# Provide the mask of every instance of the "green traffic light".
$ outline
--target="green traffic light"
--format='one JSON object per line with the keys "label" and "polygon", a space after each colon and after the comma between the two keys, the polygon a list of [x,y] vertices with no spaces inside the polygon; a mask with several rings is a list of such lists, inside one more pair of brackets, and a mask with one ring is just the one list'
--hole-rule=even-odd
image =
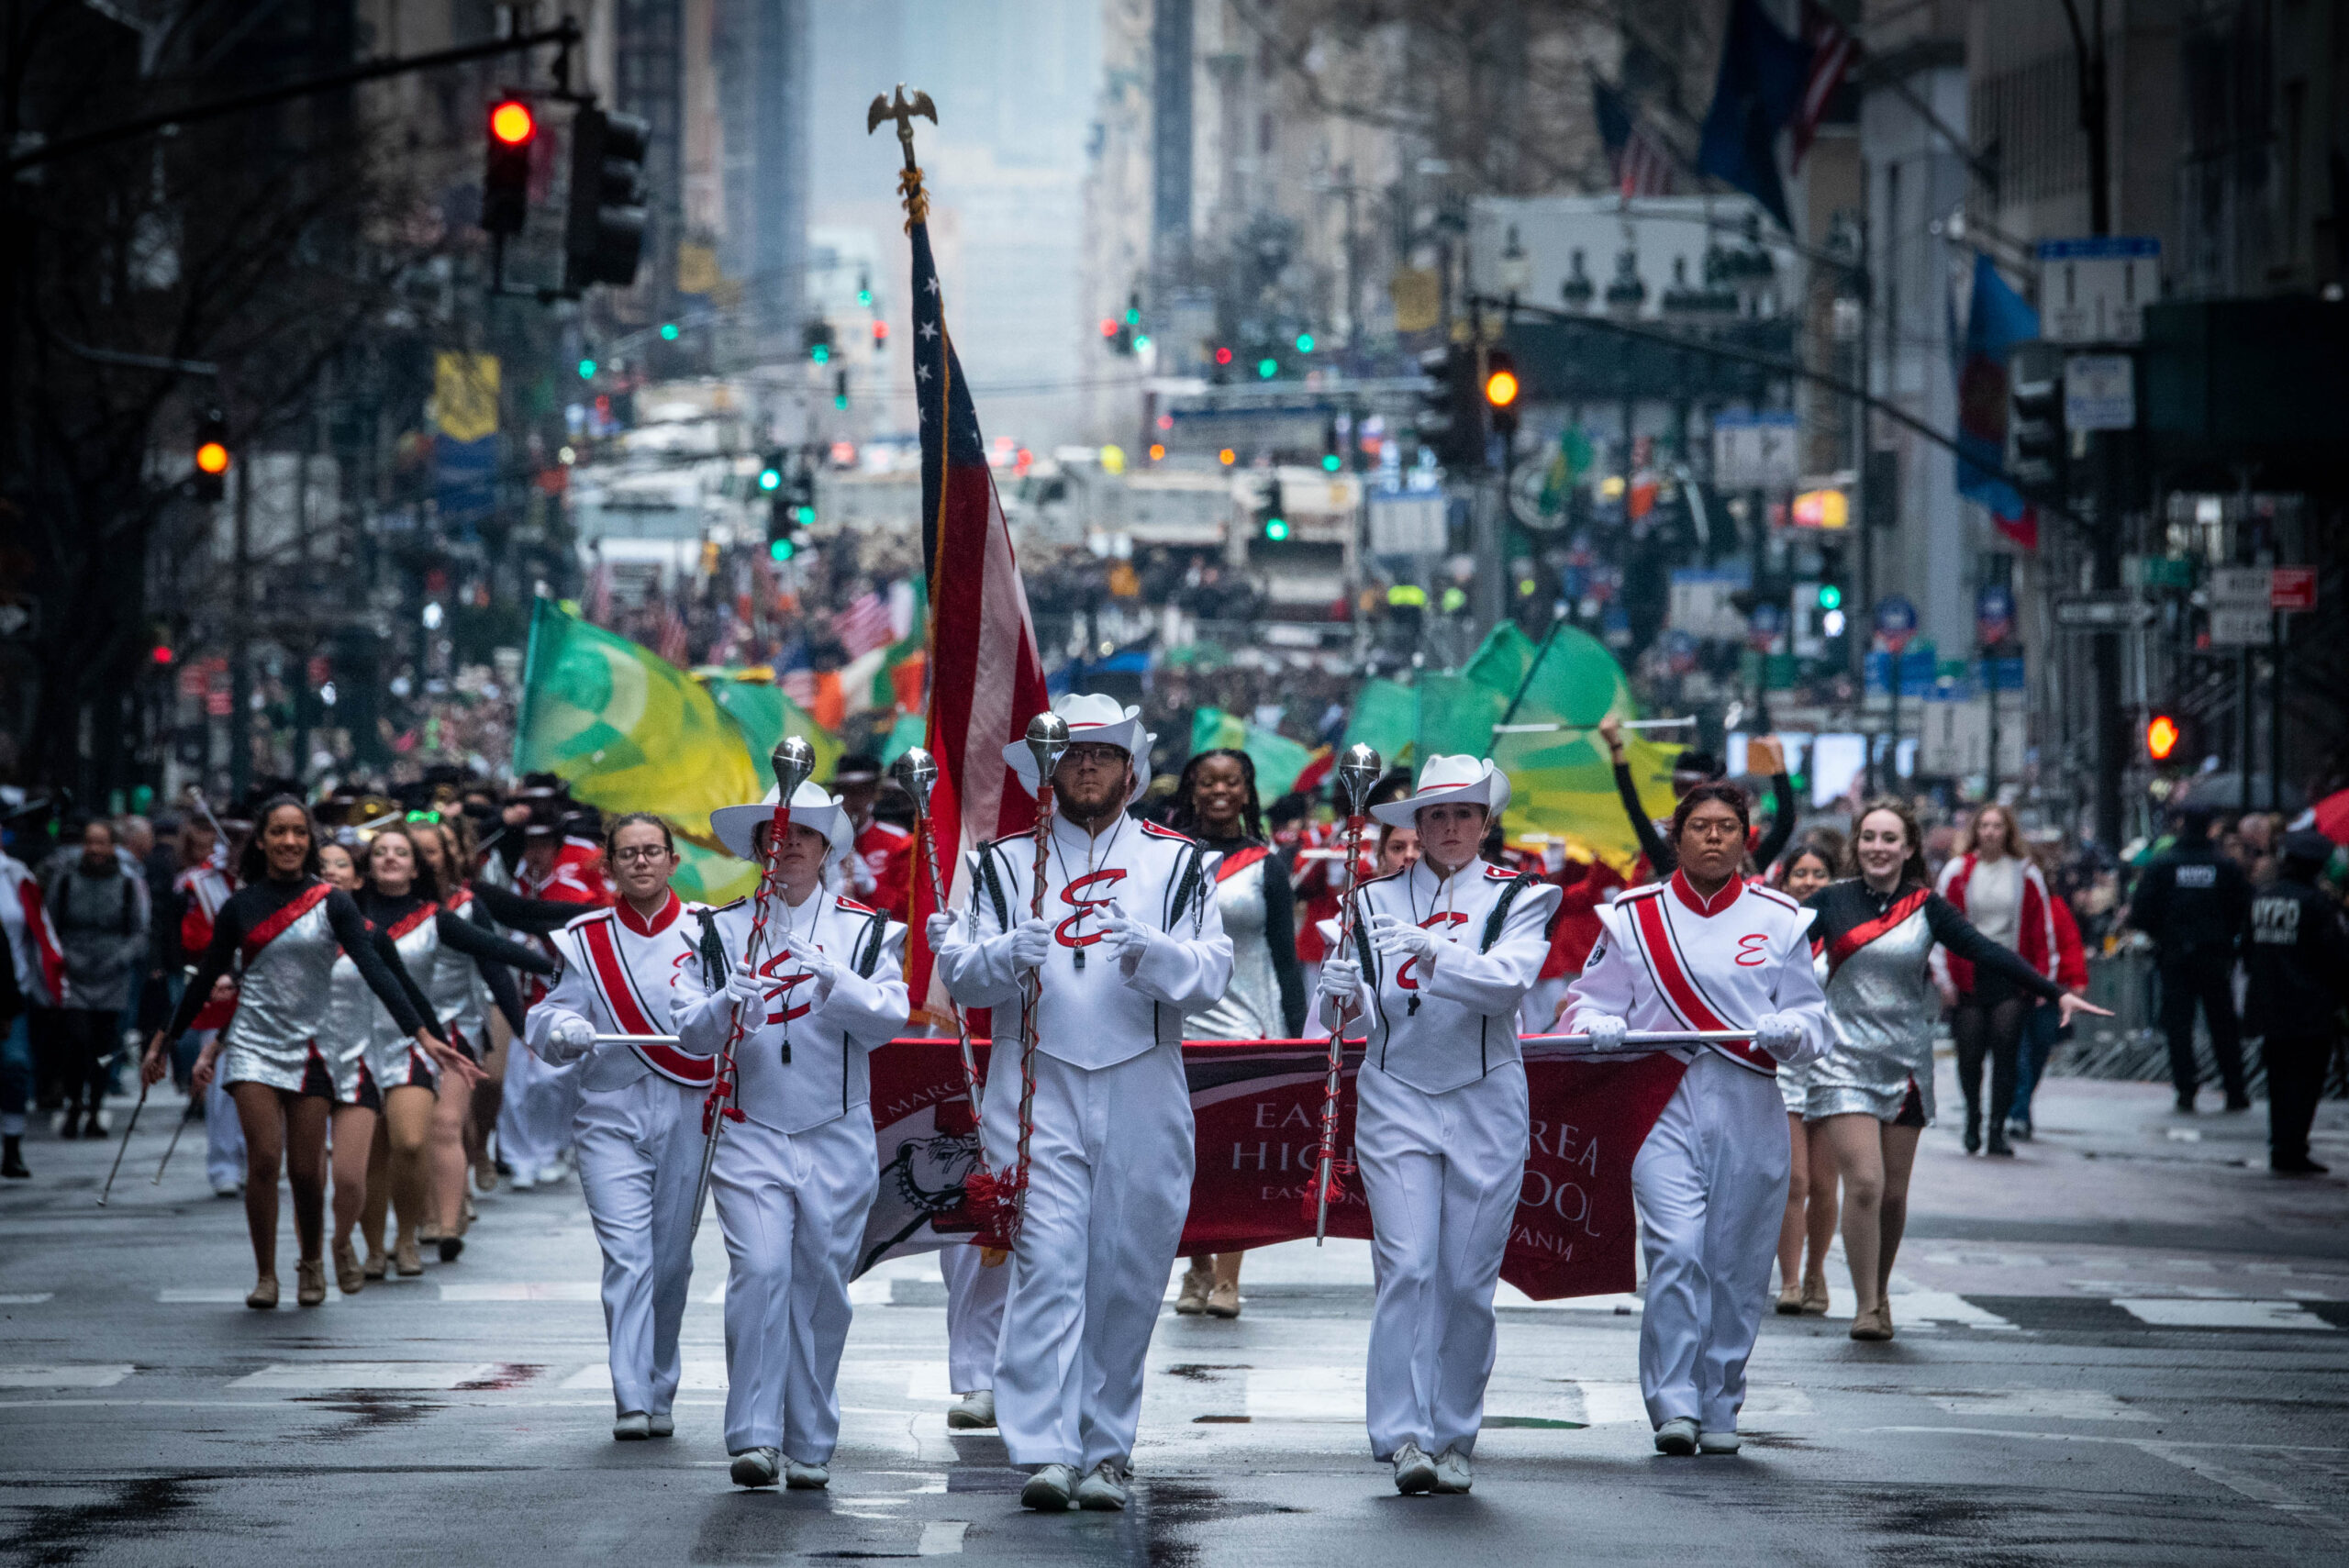
{"label": "green traffic light", "polygon": [[1840,607],[1842,601],[1842,595],[1840,587],[1832,584],[1822,584],[1819,591],[1818,599],[1819,606],[1824,609],[1835,609]]}
{"label": "green traffic light", "polygon": [[764,492],[773,492],[778,489],[782,481],[782,475],[776,469],[768,468],[761,471],[758,476],[758,487]]}
{"label": "green traffic light", "polygon": [[1132,339],[1132,347],[1137,352],[1146,350],[1151,347],[1152,339],[1147,334],[1136,334]]}
{"label": "green traffic light", "polygon": [[1278,372],[1277,361],[1270,356],[1260,360],[1257,368],[1261,379],[1273,379]]}
{"label": "green traffic light", "polygon": [[1342,459],[1336,453],[1325,454],[1320,463],[1326,473],[1337,473],[1342,466]]}
{"label": "green traffic light", "polygon": [[578,364],[578,374],[582,380],[592,380],[597,373],[597,362],[591,358],[583,358]]}
{"label": "green traffic light", "polygon": [[676,341],[680,335],[680,328],[676,322],[665,322],[660,328],[660,337],[666,341]]}
{"label": "green traffic light", "polygon": [[1311,353],[1315,348],[1315,340],[1310,333],[1300,333],[1296,339],[1296,348],[1299,353]]}
{"label": "green traffic light", "polygon": [[1141,312],[1136,308],[1129,308],[1124,314],[1124,322],[1130,326],[1139,326],[1141,319]]}
{"label": "green traffic light", "polygon": [[1284,517],[1274,517],[1267,519],[1264,525],[1264,535],[1269,540],[1279,541],[1286,540],[1290,536],[1290,525]]}
{"label": "green traffic light", "polygon": [[789,562],[794,552],[794,543],[788,539],[777,539],[770,542],[770,554],[772,559],[777,562]]}
{"label": "green traffic light", "polygon": [[830,350],[829,345],[818,344],[811,349],[811,358],[814,363],[820,365],[827,363],[830,356]]}
{"label": "green traffic light", "polygon": [[815,509],[810,506],[802,506],[793,509],[793,518],[801,527],[812,526],[816,517]]}
{"label": "green traffic light", "polygon": [[873,298],[872,291],[868,288],[861,288],[858,293],[857,299],[859,305],[868,306],[872,304]]}
{"label": "green traffic light", "polygon": [[834,404],[836,410],[845,410],[849,406],[849,400],[846,395],[842,394],[835,395]]}

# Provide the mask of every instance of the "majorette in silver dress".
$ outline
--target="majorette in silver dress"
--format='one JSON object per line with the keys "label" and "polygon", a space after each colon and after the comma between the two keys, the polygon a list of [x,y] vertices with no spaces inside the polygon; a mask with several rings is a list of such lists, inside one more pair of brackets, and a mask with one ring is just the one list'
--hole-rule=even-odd
{"label": "majorette in silver dress", "polygon": [[238,983],[238,1004],[225,1035],[217,1073],[223,1084],[254,1082],[294,1093],[303,1089],[314,1055],[320,1055],[320,1030],[328,1015],[328,976],[340,946],[328,918],[328,899],[323,894],[255,951],[248,951]]}
{"label": "majorette in silver dress", "polygon": [[1812,935],[1819,940],[1831,1047],[1828,1056],[1810,1066],[1802,1113],[1807,1119],[1861,1113],[1888,1123],[1898,1118],[1913,1084],[1927,1124],[1933,1117],[1932,1036],[1940,1002],[1930,982],[1927,962],[1937,942],[1963,959],[2004,973],[2021,989],[2052,1000],[2062,989],[2007,948],[1985,936],[1940,895],[1912,884],[1890,894],[1877,894],[1858,878],[1831,884],[1808,902],[1818,914]]}
{"label": "majorette in silver dress", "polygon": [[[1218,868],[1217,902],[1233,952],[1232,974],[1224,994],[1207,1011],[1191,1015],[1185,1021],[1185,1033],[1189,1038],[1211,1040],[1281,1039],[1288,1036],[1280,986],[1268,938],[1270,923],[1265,877],[1287,875],[1281,860],[1260,846],[1246,846],[1227,853]],[[1228,870],[1235,861],[1243,862],[1237,870]]]}

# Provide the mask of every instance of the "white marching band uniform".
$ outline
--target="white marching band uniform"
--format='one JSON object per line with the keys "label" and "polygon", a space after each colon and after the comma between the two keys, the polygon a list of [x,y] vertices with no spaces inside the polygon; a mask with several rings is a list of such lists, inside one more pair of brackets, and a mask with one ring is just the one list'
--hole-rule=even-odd
{"label": "white marching band uniform", "polygon": [[1788,1178],[1789,1145],[1776,1070],[1816,1061],[1829,1050],[1824,1001],[1808,941],[1812,913],[1780,893],[1735,877],[1708,901],[1676,871],[1667,881],[1629,890],[1598,912],[1604,933],[1570,993],[1564,1030],[1607,1036],[1622,1031],[1755,1030],[1752,1044],[1714,1044],[1678,1050],[1688,1069],[1632,1165],[1648,1273],[1638,1358],[1643,1396],[1653,1425],[1692,1421],[1711,1448],[1733,1449],[1748,1359],[1759,1330]]}
{"label": "white marching band uniform", "polygon": [[[204,1092],[206,1138],[206,1165],[207,1179],[216,1195],[233,1194],[243,1184],[247,1167],[245,1142],[233,1100],[217,1073]],[[198,912],[198,924],[208,943],[210,930],[234,886],[231,879],[218,864],[207,862],[181,873],[173,885]],[[210,1043],[217,1029],[190,1030],[188,1038],[199,1051]],[[189,921],[183,920],[183,948],[193,958],[201,954],[202,948],[187,941]]]}
{"label": "white marching band uniform", "polygon": [[[1196,1138],[1181,1046],[1186,1014],[1203,1010],[1224,993],[1233,957],[1217,909],[1212,858],[1187,837],[1121,814],[1097,837],[1055,816],[1050,835],[1041,931],[1030,917],[1033,840],[1021,834],[977,851],[970,912],[939,945],[939,970],[957,1003],[997,1009],[984,1104],[987,1164],[1008,1177],[1016,1162],[1022,1075],[1016,1029],[1024,969],[1015,951],[1032,941],[1041,959],[1030,1166],[993,1381],[997,1425],[1015,1465],[1128,1466],[1138,1425],[1146,1355],[1189,1206]],[[1118,744],[1146,764],[1150,744],[1135,713],[1099,696],[1067,696],[1055,705],[1077,742]],[[1006,749],[1006,760],[1032,791],[1036,770],[1024,744]]]}
{"label": "white marching band uniform", "polygon": [[649,921],[626,902],[587,913],[547,939],[562,966],[550,993],[526,1015],[523,1042],[532,1056],[559,1068],[577,1062],[578,1101],[573,1129],[582,1188],[603,1254],[601,1295],[607,1329],[611,1381],[617,1414],[642,1413],[660,1428],[670,1415],[681,1375],[679,1335],[691,1277],[692,1206],[701,1149],[699,1114],[713,1076],[713,1060],[678,1046],[593,1044],[595,1034],[660,1035],[671,1033],[679,973],[698,967],[693,909],[671,892],[664,907]]}
{"label": "white marching band uniform", "polygon": [[[821,885],[796,906],[788,906],[778,884],[768,904],[766,945],[754,986],[760,1000],[735,1051],[740,1121],[729,1120],[720,1135],[710,1184],[730,1264],[724,1308],[729,1383],[724,1428],[729,1454],[773,1449],[798,1466],[825,1466],[839,1437],[838,1370],[852,1313],[847,1290],[879,1175],[867,1070],[868,1051],[904,1032],[910,1010],[900,967],[905,927]],[[681,1046],[714,1055],[724,1049],[747,976],[713,984],[691,963],[680,972],[675,1018]],[[845,812],[818,785],[802,784],[793,797],[793,823],[827,832],[835,857],[848,847]],[[714,812],[712,827],[736,853],[748,854],[752,824],[772,818],[773,802]],[[751,941],[752,902],[742,899],[715,912],[718,946],[737,962]]]}
{"label": "white marching band uniform", "polygon": [[[1357,893],[1355,945],[1324,962],[1324,1022],[1335,1024],[1333,999],[1351,1016],[1367,1016],[1367,1045],[1357,1084],[1354,1152],[1372,1212],[1375,1289],[1366,1377],[1366,1420],[1374,1456],[1388,1461],[1411,1445],[1428,1456],[1473,1454],[1497,1345],[1494,1296],[1529,1153],[1529,1098],[1516,1017],[1548,953],[1547,928],[1560,891],[1476,858],[1442,878],[1429,861],[1362,884]],[[1431,757],[1416,795],[1373,808],[1382,819],[1408,827],[1424,806],[1457,799],[1486,806],[1496,821],[1508,799],[1507,779],[1477,758]],[[1399,927],[1427,934],[1421,938],[1386,934]]]}

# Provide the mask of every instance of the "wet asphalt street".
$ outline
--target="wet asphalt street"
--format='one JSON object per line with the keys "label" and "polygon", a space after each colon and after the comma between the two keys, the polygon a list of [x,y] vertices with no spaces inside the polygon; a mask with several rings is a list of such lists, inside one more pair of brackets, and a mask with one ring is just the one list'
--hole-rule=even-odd
{"label": "wet asphalt street", "polygon": [[[208,1195],[193,1132],[161,1188],[149,1183],[172,1123],[164,1102],[150,1106],[110,1208],[94,1204],[113,1146],[28,1140],[36,1178],[0,1192],[0,1562],[53,1564],[752,1563],[949,1555],[986,1562],[1437,1564],[1563,1561],[1789,1563],[2349,1562],[2349,1183],[2269,1178],[2259,1117],[2175,1118],[2160,1087],[2054,1082],[2043,1091],[2040,1137],[2011,1164],[1965,1160],[1946,1129],[1928,1133],[1888,1346],[1848,1340],[1849,1286],[1835,1259],[1835,1316],[1768,1319],[1753,1361],[1742,1457],[1667,1461],[1653,1453],[1636,1391],[1636,1299],[1534,1305],[1508,1291],[1473,1496],[1399,1498],[1368,1454],[1360,1418],[1370,1289],[1364,1245],[1291,1246],[1252,1256],[1238,1321],[1164,1317],[1152,1351],[1133,1510],[1122,1515],[1026,1516],[998,1440],[945,1429],[944,1294],[932,1259],[900,1260],[863,1281],[841,1385],[846,1427],[829,1493],[740,1493],[728,1484],[721,1440],[723,1255],[713,1225],[702,1234],[674,1440],[613,1443],[594,1242],[575,1184],[487,1195],[463,1260],[307,1311],[293,1307],[289,1218],[284,1308],[251,1312],[241,1206]],[[2317,1151],[2349,1172],[2349,1107],[2326,1106]]]}

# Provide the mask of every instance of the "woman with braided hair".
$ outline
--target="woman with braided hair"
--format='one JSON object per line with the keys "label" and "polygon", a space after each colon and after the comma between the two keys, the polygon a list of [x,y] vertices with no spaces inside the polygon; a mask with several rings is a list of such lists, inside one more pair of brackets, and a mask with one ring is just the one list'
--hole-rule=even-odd
{"label": "woman with braided hair", "polygon": [[[1186,1021],[1187,1038],[1209,1040],[1297,1039],[1303,1029],[1307,997],[1297,953],[1295,902],[1287,871],[1265,838],[1252,760],[1237,749],[1217,749],[1195,754],[1183,770],[1172,803],[1167,825],[1197,839],[1216,862],[1216,897],[1233,951],[1232,975],[1221,999]],[[1174,1310],[1181,1314],[1236,1318],[1241,1309],[1239,1281],[1243,1252],[1192,1256]]]}

